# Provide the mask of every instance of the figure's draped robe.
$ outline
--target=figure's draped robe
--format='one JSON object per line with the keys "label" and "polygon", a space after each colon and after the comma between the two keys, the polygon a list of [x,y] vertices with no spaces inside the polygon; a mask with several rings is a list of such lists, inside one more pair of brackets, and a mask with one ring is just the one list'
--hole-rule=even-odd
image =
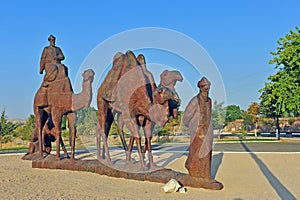
{"label": "figure's draped robe", "polygon": [[201,98],[199,94],[191,99],[184,112],[183,121],[184,125],[188,126],[190,133],[190,145],[189,154],[185,164],[185,166],[188,170],[191,176],[200,177],[206,179],[210,179],[211,177],[210,171],[211,167],[212,146],[213,138],[213,133],[211,121],[211,100],[209,97],[206,101]]}

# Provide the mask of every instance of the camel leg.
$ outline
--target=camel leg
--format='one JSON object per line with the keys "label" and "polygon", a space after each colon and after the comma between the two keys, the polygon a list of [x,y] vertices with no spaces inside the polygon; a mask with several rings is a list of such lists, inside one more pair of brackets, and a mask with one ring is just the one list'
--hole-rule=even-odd
{"label": "camel leg", "polygon": [[[107,112],[108,106],[106,101],[102,98],[98,98],[97,100],[98,114],[98,121],[96,129],[96,143],[97,149],[97,160],[101,161],[101,155],[100,157],[101,151],[101,138],[103,137],[102,135],[104,131],[106,116],[107,116]],[[104,147],[104,144],[103,145]]]}
{"label": "camel leg", "polygon": [[105,122],[105,127],[104,132],[105,138],[103,138],[103,140],[105,139],[105,143],[107,144],[105,148],[103,148],[103,155],[101,155],[107,159],[107,161],[111,162],[110,156],[108,148],[108,144],[107,141],[110,129],[114,119],[114,116],[111,109],[109,107],[107,110],[107,116]]}
{"label": "camel leg", "polygon": [[127,151],[128,149],[128,147],[125,139],[123,130],[124,124],[124,122],[122,117],[120,113],[119,112],[117,120],[118,122],[118,134],[120,137],[124,150]]}
{"label": "camel leg", "polygon": [[[103,141],[103,150],[107,156],[105,158],[109,165],[112,165],[110,155],[108,149],[107,137],[105,136],[104,131],[102,131],[100,126],[99,121],[98,121],[96,129],[96,139],[97,155],[97,160],[102,161],[103,158],[101,156],[101,138]],[[102,154],[104,154],[103,152]]]}
{"label": "camel leg", "polygon": [[77,132],[76,127],[76,112],[72,112],[67,115],[68,123],[71,136],[71,160],[75,160],[75,148],[76,132]]}
{"label": "camel leg", "polygon": [[62,148],[64,153],[64,157],[66,158],[70,158],[68,154],[64,143],[62,139],[62,137],[60,137],[59,141],[60,139],[60,144]]}
{"label": "camel leg", "polygon": [[156,165],[154,163],[152,152],[152,146],[151,142],[152,136],[152,132],[154,127],[154,123],[148,120],[147,119],[145,126],[143,128],[145,135],[145,142],[146,148],[144,150],[145,153],[148,149],[148,153],[149,163],[151,169],[156,167]]}
{"label": "camel leg", "polygon": [[[133,146],[134,140],[136,140],[136,141],[138,152],[140,159],[141,166],[143,170],[145,170],[145,166],[143,156],[142,154],[141,139],[139,132],[137,128],[137,124],[136,117],[134,116],[132,116],[131,120],[127,120],[123,118],[124,122],[129,130],[130,130],[131,135],[130,138],[128,150],[126,153],[126,161],[129,162],[130,162],[131,158],[131,154]],[[134,122],[135,120],[135,124]]]}
{"label": "camel leg", "polygon": [[107,138],[105,134],[104,135],[104,131],[102,131],[98,121],[96,131],[96,141],[97,145],[96,143],[97,149],[97,160],[102,161],[103,158],[101,157],[101,139],[103,140],[103,152],[105,153],[102,153],[106,155],[105,158],[108,163],[108,165],[112,165],[110,156],[108,148]]}
{"label": "camel leg", "polygon": [[38,139],[38,129],[35,127],[33,131],[32,132],[32,133],[29,146],[28,153],[29,154],[31,154],[39,150],[35,148],[35,143]]}
{"label": "camel leg", "polygon": [[53,130],[54,128],[54,132],[56,139],[56,160],[60,160],[60,149],[61,133],[61,126],[62,114],[58,112],[53,112],[52,115],[52,120],[54,125]]}
{"label": "camel leg", "polygon": [[45,112],[40,108],[36,106],[37,107],[34,107],[35,121],[35,126],[37,129],[38,142],[40,159],[44,158],[43,157],[43,151],[44,143],[42,134],[42,130],[45,123],[43,119],[43,114],[45,114]]}
{"label": "camel leg", "polygon": [[149,164],[151,169],[156,167],[158,166],[154,163],[152,151],[151,142],[152,137],[147,137],[146,139],[148,142],[147,141],[148,145],[148,150],[147,148],[148,152]]}
{"label": "camel leg", "polygon": [[108,165],[112,165],[111,159],[110,156],[108,147],[107,138],[105,134],[103,133],[105,132],[101,132],[103,143],[103,151],[105,155],[105,160],[106,160]]}
{"label": "camel leg", "polygon": [[60,143],[61,139],[60,130],[56,129],[55,131],[56,139],[56,160],[60,160]]}
{"label": "camel leg", "polygon": [[109,124],[109,122],[107,122],[108,118],[108,117],[112,117],[108,114],[112,112],[111,111],[108,106],[109,102],[108,102],[101,98],[102,99],[98,99],[98,115],[97,134],[97,158],[100,162],[101,160],[101,156],[100,158],[101,149],[100,151],[101,146],[100,141],[101,143],[101,138],[99,137],[102,137],[103,143],[103,150],[102,154],[107,156],[105,158],[109,165],[112,165],[109,153],[107,139],[106,133],[107,135],[110,127]]}
{"label": "camel leg", "polygon": [[133,147],[133,145],[135,138],[132,136],[130,136],[129,144],[128,148],[126,152],[126,162],[129,162],[127,163],[131,162],[131,155]]}
{"label": "camel leg", "polygon": [[136,139],[136,143],[138,151],[138,152],[140,159],[141,167],[144,171],[146,169],[144,161],[144,158],[142,154],[141,139],[142,138],[134,138]]}
{"label": "camel leg", "polygon": [[[145,128],[144,128],[146,124],[149,120],[145,117],[144,116],[141,116],[137,117],[137,119],[138,125],[142,127],[144,132],[145,135]],[[142,150],[142,153],[144,156],[147,150],[147,148],[148,144],[146,139]]]}
{"label": "camel leg", "polygon": [[146,138],[142,152],[144,154],[145,154],[148,148],[148,140]]}
{"label": "camel leg", "polygon": [[96,139],[97,155],[97,160],[99,160],[100,162],[101,158],[100,156],[101,152],[101,128],[99,122],[99,120],[96,127]]}

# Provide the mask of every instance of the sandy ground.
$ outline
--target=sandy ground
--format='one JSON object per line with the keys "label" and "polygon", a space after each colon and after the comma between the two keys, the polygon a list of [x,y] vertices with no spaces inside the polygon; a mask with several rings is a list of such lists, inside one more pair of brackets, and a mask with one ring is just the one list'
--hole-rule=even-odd
{"label": "sandy ground", "polygon": [[[128,180],[121,178],[114,178],[87,172],[81,172],[62,170],[36,169],[31,168],[31,161],[26,161],[21,159],[22,155],[0,155],[0,199],[237,199],[300,199],[300,192],[299,188],[300,180],[300,154],[250,154],[214,153],[213,160],[212,175],[217,180],[223,183],[225,187],[220,191],[214,191],[187,187],[187,194],[175,193],[162,193],[160,189],[164,184],[140,181]],[[168,167],[178,171],[186,172],[183,166],[186,158],[183,154],[182,156],[169,164]]]}

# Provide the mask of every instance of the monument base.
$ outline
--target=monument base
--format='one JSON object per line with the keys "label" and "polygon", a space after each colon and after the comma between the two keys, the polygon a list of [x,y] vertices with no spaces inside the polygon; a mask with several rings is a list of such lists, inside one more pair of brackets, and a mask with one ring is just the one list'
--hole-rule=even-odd
{"label": "monument base", "polygon": [[102,175],[106,175],[112,177],[130,179],[141,181],[146,181],[162,183],[167,183],[170,179],[174,179],[184,186],[189,186],[195,188],[202,188],[214,190],[220,190],[223,188],[223,184],[217,181],[212,179],[208,180],[196,177],[193,177],[188,174],[186,174],[169,169],[163,168],[149,171],[129,172],[113,168],[108,166],[101,162],[97,160],[72,160],[64,158],[60,160],[56,160],[56,156],[51,154],[47,155],[44,159],[39,159],[39,154],[37,153],[25,155],[22,159],[27,160],[32,160],[32,168],[60,169],[64,170],[81,171],[85,171],[95,173]]}

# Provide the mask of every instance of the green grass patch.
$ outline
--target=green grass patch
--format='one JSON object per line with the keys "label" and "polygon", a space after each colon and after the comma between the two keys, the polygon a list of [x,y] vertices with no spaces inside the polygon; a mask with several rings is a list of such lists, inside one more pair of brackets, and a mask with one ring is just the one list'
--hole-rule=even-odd
{"label": "green grass patch", "polygon": [[6,148],[0,149],[0,152],[23,152],[28,150],[28,147],[14,147],[12,148]]}
{"label": "green grass patch", "polygon": [[244,138],[246,139],[218,139],[213,141],[218,142],[267,142],[265,141],[270,142],[274,142],[279,140],[275,139],[262,139],[256,138],[250,139]]}

